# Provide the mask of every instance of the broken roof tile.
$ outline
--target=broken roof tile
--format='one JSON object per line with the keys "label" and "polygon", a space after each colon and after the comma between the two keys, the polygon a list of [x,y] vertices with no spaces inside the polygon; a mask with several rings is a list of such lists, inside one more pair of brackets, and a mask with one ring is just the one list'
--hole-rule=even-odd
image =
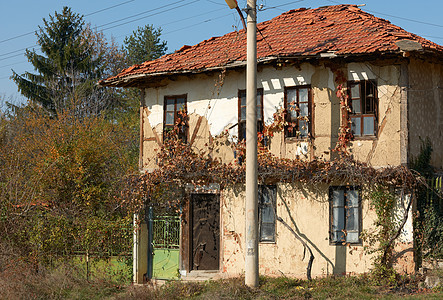
{"label": "broken roof tile", "polygon": [[[363,11],[355,5],[337,5],[310,9],[303,8],[289,11],[257,25],[260,30],[257,34],[257,57],[260,61],[268,57],[283,57],[287,56],[296,57],[313,56],[329,50],[334,50],[336,55],[391,53],[400,53],[400,49],[395,43],[400,40],[408,39],[417,42],[426,50],[431,50],[443,56],[443,47],[392,24],[388,21],[374,16]],[[186,45],[177,51],[150,62],[132,66],[124,70],[117,75],[100,82],[100,84],[118,86],[124,79],[127,85],[131,76],[142,74],[153,77],[162,74],[184,73],[196,70],[200,72],[219,67],[224,67],[233,62],[246,61],[246,35],[244,29],[237,32],[232,32],[220,37],[213,37],[193,46]]]}

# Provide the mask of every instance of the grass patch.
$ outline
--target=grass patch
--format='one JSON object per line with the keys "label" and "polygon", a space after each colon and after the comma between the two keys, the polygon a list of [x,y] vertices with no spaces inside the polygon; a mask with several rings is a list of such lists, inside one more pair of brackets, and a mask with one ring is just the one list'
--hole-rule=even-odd
{"label": "grass patch", "polygon": [[244,285],[244,277],[240,277],[204,282],[193,282],[171,281],[162,286],[154,288],[148,285],[142,286],[128,285],[127,278],[118,276],[119,269],[105,264],[97,264],[89,281],[86,280],[85,271],[82,265],[74,260],[62,262],[51,270],[40,268],[37,273],[35,266],[28,264],[17,259],[11,260],[12,254],[0,257],[0,299],[138,299],[168,300],[183,299],[203,299],[207,300],[224,299],[360,299],[443,299],[443,290],[441,286],[432,290],[420,288],[423,278],[412,276],[398,277],[395,284],[390,286],[379,285],[372,275],[367,275],[321,278],[310,281],[284,277],[260,277],[258,288],[250,288]]}
{"label": "grass patch", "polygon": [[260,277],[260,286],[254,290],[244,285],[244,278],[240,277],[199,283],[185,283],[178,281],[172,281],[158,288],[154,288],[147,286],[138,287],[134,286],[127,288],[124,292],[117,295],[115,299],[203,299],[207,300],[224,299],[348,299],[443,299],[443,290],[427,290],[418,288],[418,278],[410,277],[401,277],[395,286],[386,286],[376,285],[370,275],[362,275],[358,276],[332,277],[317,279],[310,281],[281,277],[277,278]]}

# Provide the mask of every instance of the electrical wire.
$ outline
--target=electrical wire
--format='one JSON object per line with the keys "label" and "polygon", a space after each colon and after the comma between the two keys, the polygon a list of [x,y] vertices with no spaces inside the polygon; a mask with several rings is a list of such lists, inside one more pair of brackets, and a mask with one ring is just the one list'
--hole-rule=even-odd
{"label": "electrical wire", "polygon": [[[163,13],[169,12],[173,9],[175,9],[183,7],[200,1],[201,0],[194,0],[194,1],[184,4],[168,9],[145,16],[129,21],[112,26],[105,28],[104,28],[100,30],[104,31],[117,27],[124,25],[144,19],[153,16]],[[132,18],[135,16],[141,15],[147,12],[149,12],[172,5],[173,4],[170,4],[163,6],[153,10],[150,10],[128,17],[118,20],[107,23],[96,27],[96,29],[115,23],[128,19]],[[182,1],[179,1],[172,3],[175,4],[179,2],[184,2]]]}
{"label": "electrical wire", "polygon": [[390,17],[399,19],[411,22],[413,22],[426,25],[433,26],[441,28],[443,28],[443,25],[426,22],[421,21],[408,18],[392,15],[375,11],[370,10],[366,9],[365,10],[365,11],[378,14],[381,15],[388,16]]}
{"label": "electrical wire", "polygon": [[[110,22],[106,23],[96,27],[97,28],[101,28],[108,25],[113,24],[129,19],[157,10],[185,1],[186,0],[181,0],[153,9],[148,10],[140,13],[117,20]],[[218,19],[219,19],[232,14],[227,14],[222,16],[205,20],[182,28],[162,33],[164,35],[169,34],[203,24]],[[146,16],[112,26],[102,29],[102,31],[121,26],[152,16],[153,14]],[[129,0],[113,6],[103,9],[96,11],[86,15],[87,16],[91,15],[126,4],[136,0]],[[270,7],[266,7],[260,11],[271,9],[277,9],[277,8],[296,3],[302,2],[305,0],[298,0],[296,1],[288,2],[283,4]],[[214,12],[214,11],[205,13],[199,14],[195,16],[177,20],[172,22],[166,23],[160,26],[163,26],[179,22]],[[3,56],[14,53],[19,52],[38,45],[33,45],[35,46],[28,47],[2,54],[0,54],[0,57]],[[176,9],[199,1],[201,0],[194,0],[194,1],[177,6],[169,9]],[[22,55],[22,53],[17,54],[3,58],[0,58],[0,61],[6,60],[15,57]],[[0,43],[23,36],[28,34],[25,34],[7,39],[0,42]],[[433,38],[443,39],[443,37],[427,36]],[[338,4],[340,3],[332,0],[327,0],[334,3]],[[220,4],[209,0],[205,0],[215,4]],[[12,65],[10,64],[8,65],[0,66],[1,68]],[[410,21],[414,21],[415,20],[403,18]],[[167,11],[162,11],[155,14],[162,13]],[[428,23],[437,26],[442,26],[430,23]]]}
{"label": "electrical wire", "polygon": [[289,5],[305,1],[303,0],[296,0],[298,1],[294,1],[279,5],[270,7],[266,7],[262,9],[260,9],[260,11],[264,11],[270,9],[278,9],[280,7]]}
{"label": "electrical wire", "polygon": [[110,9],[121,6],[128,3],[136,1],[134,0],[128,0],[130,1],[126,1],[122,3],[118,4],[102,9],[96,11],[88,14],[84,15],[85,17],[93,15]]}
{"label": "electrical wire", "polygon": [[[190,2],[158,12],[129,21],[112,26],[102,29],[102,31],[108,30],[117,27],[138,21],[145,18],[163,13],[168,12],[173,9],[177,9],[194,3],[201,0],[195,0]],[[160,9],[168,7],[172,5],[180,3],[186,0],[181,0],[163,6],[152,9],[147,10],[143,12],[110,22],[97,26],[96,29],[125,20],[129,19],[145,14],[149,12],[153,12]],[[0,61],[8,60],[8,59],[16,57],[23,55],[22,51],[30,48],[38,46],[36,43],[35,45],[24,48],[6,53],[0,54],[0,57],[10,54],[20,52],[20,53],[11,56],[0,58]],[[113,7],[111,7],[89,14],[89,15],[103,11]],[[123,3],[131,2],[136,0],[132,0]],[[5,66],[0,66],[1,68]]]}
{"label": "electrical wire", "polygon": [[231,12],[230,14],[226,14],[218,17],[208,19],[188,26],[183,27],[179,29],[174,30],[162,33],[162,35],[165,35],[180,31],[186,29],[197,26],[201,24],[207,23],[213,21],[217,19],[223,18],[227,16],[231,15]]}
{"label": "electrical wire", "polygon": [[[408,18],[398,16],[384,13],[366,9],[363,11],[365,11],[377,14],[391,17],[411,22],[413,22],[421,24],[443,28],[443,25],[439,24],[432,23]],[[332,0],[326,0],[328,1],[335,4],[341,4],[343,3]]]}
{"label": "electrical wire", "polygon": [[[147,10],[121,19],[113,21],[97,26],[96,29],[100,28],[123,21],[151,12],[153,12],[162,9],[181,2],[183,2],[186,0],[181,0],[165,5],[152,9]],[[194,0],[194,1],[174,7],[168,10],[161,11],[160,13],[161,13],[186,6],[196,2],[199,2],[201,0]],[[147,17],[159,14],[159,13],[155,13],[150,15],[120,24],[118,26],[124,25]],[[107,28],[102,30],[105,30],[116,27],[117,26],[115,26]]]}
{"label": "electrical wire", "polygon": [[[84,16],[88,16],[96,14],[113,8],[135,1],[136,0],[131,0],[123,2],[119,4],[118,4],[93,12],[86,15]],[[33,34],[34,34],[38,31],[35,30],[34,31],[22,34],[12,37],[2,40],[0,40],[0,44],[5,42],[10,41],[15,39]]]}
{"label": "electrical wire", "polygon": [[[220,8],[222,9],[218,9],[199,14],[186,18],[184,18],[174,21],[162,24],[160,27],[172,24],[181,22],[182,21],[187,20],[198,17],[204,15],[213,13],[218,11],[225,10],[225,9]],[[167,34],[194,26],[200,25],[200,24],[209,22],[211,20],[206,20],[203,22],[195,23],[195,24],[170,32],[161,33],[164,35]],[[37,46],[38,45],[34,45],[29,47],[13,51],[8,53],[2,54],[0,54],[0,57],[5,55],[23,51],[29,48]],[[0,58],[0,61],[6,60],[15,57],[23,55],[23,53],[19,53],[19,54],[14,55],[4,58]],[[10,64],[6,65],[0,66],[0,68],[9,67],[7,66],[16,65],[14,64]],[[227,15],[223,15],[223,16],[215,18],[214,19],[214,20],[225,16]],[[25,61],[17,63],[17,64],[21,63],[25,63]],[[122,36],[119,36],[115,38],[118,38]],[[120,24],[123,25],[125,24]]]}

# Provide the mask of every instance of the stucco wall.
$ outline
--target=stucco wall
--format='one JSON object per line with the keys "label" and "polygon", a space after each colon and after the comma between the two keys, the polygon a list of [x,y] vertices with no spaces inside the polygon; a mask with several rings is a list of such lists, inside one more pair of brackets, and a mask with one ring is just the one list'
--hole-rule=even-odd
{"label": "stucco wall", "polygon": [[[155,168],[155,155],[162,142],[163,110],[164,96],[187,94],[187,108],[189,116],[189,134],[188,141],[193,143],[194,149],[207,150],[206,144],[213,144],[212,156],[221,158],[225,163],[235,160],[233,144],[236,140],[238,116],[238,90],[245,89],[245,72],[232,70],[225,73],[215,73],[211,75],[197,75],[190,77],[180,77],[164,82],[159,86],[145,89],[143,116],[143,169]],[[336,74],[325,64],[314,65],[306,63],[297,66],[284,66],[278,69],[270,66],[258,68],[258,87],[264,90],[264,119],[267,124],[272,123],[274,113],[284,105],[284,87],[311,84],[314,111],[313,118],[314,138],[310,140],[285,140],[283,133],[276,133],[270,143],[270,151],[278,157],[293,158],[298,155],[305,159],[319,158],[330,159],[337,141],[341,115],[339,100],[336,96],[337,87]],[[371,256],[364,253],[363,245],[350,247],[329,245],[329,217],[328,186],[316,186],[316,192],[301,186],[279,185],[278,214],[290,224],[289,217],[281,201],[286,199],[301,235],[308,241],[314,251],[315,259],[312,271],[313,276],[349,273],[359,273],[368,271],[372,264]],[[400,65],[383,65],[379,64],[361,63],[351,63],[341,67],[348,80],[372,79],[377,81],[379,102],[378,115],[378,132],[376,138],[356,140],[350,143],[350,150],[355,159],[377,166],[401,165],[401,114]],[[221,205],[222,251],[222,271],[230,275],[241,274],[244,269],[244,192],[240,187],[222,190]],[[260,266],[262,274],[284,274],[301,277],[305,276],[308,256],[303,259],[304,251],[302,246],[283,225],[277,222],[277,243],[260,244]],[[400,256],[398,270],[412,272],[412,230],[400,245],[406,254]],[[367,201],[363,201],[363,227],[366,231],[373,226],[375,213],[369,209]]]}
{"label": "stucco wall", "polygon": [[[372,267],[374,256],[365,252],[365,247],[375,246],[363,242],[361,245],[339,246],[330,244],[329,237],[329,226],[330,218],[329,214],[328,185],[320,185],[310,189],[300,184],[284,184],[277,187],[277,215],[283,218],[310,246],[315,257],[312,269],[312,276],[316,277],[334,274],[338,275],[368,272]],[[235,276],[244,272],[245,231],[244,200],[245,194],[242,187],[237,186],[223,191],[221,199],[222,247],[222,272],[229,276]],[[290,231],[279,222],[276,222],[276,243],[259,243],[259,258],[260,274],[273,275],[282,275],[305,278],[309,256],[309,252],[304,250],[303,246],[293,235]],[[395,268],[400,272],[414,272],[414,265],[412,247],[412,220],[411,215],[406,223],[406,227],[401,236],[401,242],[396,249],[397,257]],[[369,203],[362,195],[362,228],[370,232],[374,229],[375,211],[369,208]],[[284,204],[283,199],[288,205],[297,227],[292,224],[290,217]],[[402,216],[403,211],[399,210],[397,215]]]}
{"label": "stucco wall", "polygon": [[[234,157],[231,142],[236,140],[238,118],[238,90],[245,89],[245,71],[227,71],[224,75],[219,73],[211,75],[197,75],[190,77],[180,77],[175,80],[154,88],[146,88],[145,93],[144,131],[143,156],[144,168],[151,168],[155,150],[162,139],[163,105],[164,96],[186,94],[188,114],[190,115],[189,138],[195,135],[194,146],[201,149],[224,131],[228,134],[218,146],[222,145],[214,155],[222,158],[227,162]],[[264,89],[264,119],[267,125],[273,122],[273,114],[284,105],[284,87],[311,84],[314,105],[313,124],[314,139],[308,140],[285,139],[282,133],[275,134],[270,143],[270,151],[278,157],[294,158],[298,155],[305,159],[320,158],[329,159],[337,140],[340,123],[340,104],[336,94],[337,85],[333,71],[323,64],[315,65],[305,63],[298,66],[288,66],[277,69],[270,66],[258,68],[258,87]],[[400,165],[400,91],[398,87],[399,67],[393,65],[377,66],[366,63],[350,63],[342,68],[349,80],[364,79],[373,79],[377,81],[379,99],[379,130],[377,138],[354,141],[350,144],[351,152],[357,160],[370,163],[374,166]],[[203,121],[198,122],[199,117],[203,117]]]}
{"label": "stucco wall", "polygon": [[412,158],[416,157],[420,154],[421,140],[428,138],[432,141],[433,151],[431,164],[438,168],[443,168],[443,72],[443,66],[440,64],[435,64],[418,60],[411,59],[408,72],[409,73],[408,102],[409,132],[409,144],[410,154]]}

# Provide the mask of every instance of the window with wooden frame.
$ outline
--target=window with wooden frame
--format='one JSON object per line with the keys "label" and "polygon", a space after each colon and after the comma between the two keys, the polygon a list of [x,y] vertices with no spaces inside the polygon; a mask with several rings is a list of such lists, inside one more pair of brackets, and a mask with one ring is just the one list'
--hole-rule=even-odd
{"label": "window with wooden frame", "polygon": [[330,209],[330,243],[340,245],[344,243],[357,244],[361,243],[360,236],[362,220],[361,219],[361,206],[360,189],[356,187],[348,187],[341,186],[337,187],[330,187],[329,193]]}
{"label": "window with wooden frame", "polygon": [[163,135],[163,139],[167,138],[169,133],[173,131],[175,126],[177,125],[178,131],[177,133],[179,138],[185,142],[187,141],[188,130],[188,126],[186,118],[187,108],[187,95],[177,95],[173,96],[164,96],[164,114]]}
{"label": "window with wooden frame", "polygon": [[[239,140],[246,140],[246,90],[239,90],[238,93],[238,136]],[[263,89],[259,88],[261,89],[257,89],[257,132],[262,132],[264,127],[263,108]]]}
{"label": "window with wooden frame", "polygon": [[259,211],[259,242],[275,242],[276,230],[276,199],[277,189],[275,185],[259,185],[258,191]]}
{"label": "window with wooden frame", "polygon": [[352,134],[356,137],[364,137],[375,136],[377,131],[377,114],[378,108],[377,85],[374,80],[366,80],[364,81],[352,81],[348,82],[348,88],[351,107],[351,111],[349,114],[351,125]]}
{"label": "window with wooden frame", "polygon": [[288,87],[285,88],[285,100],[284,102],[286,114],[286,121],[288,124],[285,128],[285,137],[289,138],[293,137],[298,138],[308,138],[311,134],[311,110],[312,102],[311,89],[310,85],[302,85],[304,86]]}

